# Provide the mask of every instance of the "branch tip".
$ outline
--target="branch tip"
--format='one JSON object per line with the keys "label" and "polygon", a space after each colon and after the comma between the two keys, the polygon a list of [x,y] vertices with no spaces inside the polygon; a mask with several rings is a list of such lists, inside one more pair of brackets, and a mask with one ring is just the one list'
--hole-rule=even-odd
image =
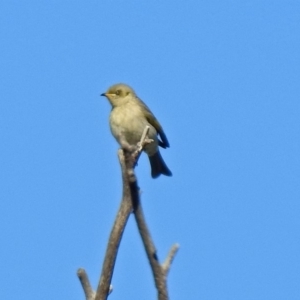
{"label": "branch tip", "polygon": [[179,248],[180,247],[178,243],[175,243],[171,248],[163,264],[162,265],[163,271],[164,269],[165,277],[169,271],[171,265],[177,252],[178,252]]}
{"label": "branch tip", "polygon": [[95,298],[95,293],[92,288],[90,283],[86,272],[83,268],[79,268],[77,271],[77,275],[79,279],[85,294],[86,300],[94,300]]}

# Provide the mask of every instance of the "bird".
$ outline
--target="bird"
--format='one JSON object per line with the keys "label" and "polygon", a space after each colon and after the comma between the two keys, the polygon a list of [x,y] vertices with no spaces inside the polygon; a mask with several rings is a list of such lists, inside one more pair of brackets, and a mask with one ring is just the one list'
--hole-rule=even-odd
{"label": "bird", "polygon": [[156,178],[162,174],[166,176],[172,176],[172,173],[167,166],[162,157],[159,150],[159,146],[163,148],[168,148],[170,145],[161,125],[147,106],[136,94],[134,90],[129,85],[122,83],[111,85],[106,92],[100,95],[107,98],[110,103],[112,108],[110,113],[109,122],[112,134],[123,149],[134,149],[139,142],[146,126],[150,126],[147,137],[153,141],[145,145],[143,150],[148,155],[151,168],[151,174],[152,178]]}

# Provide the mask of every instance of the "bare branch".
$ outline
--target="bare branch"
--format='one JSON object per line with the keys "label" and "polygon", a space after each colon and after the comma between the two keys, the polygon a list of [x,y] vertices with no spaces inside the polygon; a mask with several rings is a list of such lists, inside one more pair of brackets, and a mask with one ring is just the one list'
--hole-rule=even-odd
{"label": "bare branch", "polygon": [[[169,300],[168,293],[166,282],[166,277],[172,261],[180,245],[173,246],[168,256],[164,265],[160,265],[158,260],[157,253],[148,228],[145,219],[141,205],[140,199],[140,195],[138,187],[136,182],[131,182],[130,181],[131,186],[132,198],[135,219],[143,242],[152,271],[155,283],[158,293],[158,300]],[[143,135],[139,144],[143,147],[148,143],[153,141],[147,139],[146,137],[149,130],[148,125],[144,131]],[[133,184],[135,183],[135,187]]]}
{"label": "bare branch", "polygon": [[162,264],[163,272],[164,270],[164,274],[166,277],[168,273],[171,265],[173,261],[175,256],[179,249],[179,244],[174,244],[171,248],[168,255],[165,260],[166,261]]}
{"label": "bare branch", "polygon": [[149,134],[150,127],[148,126],[146,126],[144,130],[139,143],[138,142],[138,147],[137,151],[140,152],[143,150],[144,143],[146,139],[148,132]]}
{"label": "bare branch", "polygon": [[135,198],[134,201],[134,214],[137,224],[145,249],[152,271],[155,283],[158,293],[158,300],[165,300],[169,299],[168,297],[168,293],[167,289],[166,282],[163,270],[159,263],[155,247],[151,237],[150,233],[146,224],[139,198]]}
{"label": "bare branch", "polygon": [[123,184],[123,194],[121,203],[110,235],[101,274],[96,294],[92,288],[86,273],[84,269],[79,269],[77,273],[84,291],[87,300],[106,300],[109,294],[112,290],[111,281],[115,263],[120,243],[129,215],[133,210],[138,228],[143,241],[144,245],[152,270],[156,287],[158,292],[158,300],[169,300],[168,295],[166,279],[170,266],[179,247],[178,244],[173,245],[163,265],[160,266],[154,244],[151,238],[150,232],[146,224],[140,201],[140,192],[134,172],[134,168],[144,147],[154,141],[147,138],[150,127],[146,126],[140,141],[137,146],[137,149],[133,152],[129,149],[125,148],[118,151],[118,156],[121,164]]}
{"label": "bare branch", "polygon": [[80,281],[85,294],[86,300],[94,300],[95,298],[95,293],[93,289],[92,288],[85,270],[81,268],[77,270],[77,275]]}
{"label": "bare branch", "polygon": [[144,130],[140,140],[137,145],[137,149],[136,150],[132,155],[134,161],[133,162],[133,166],[134,168],[144,147],[148,144],[153,142],[153,140],[152,139],[148,139],[147,136],[149,132],[150,128],[149,126],[146,126]]}
{"label": "bare branch", "polygon": [[128,182],[126,171],[125,159],[123,151],[121,148],[118,152],[120,163],[122,167],[123,187],[123,195],[120,207],[117,215],[110,235],[105,257],[102,269],[102,271],[96,294],[95,300],[102,300],[107,299],[110,289],[110,285],[112,277],[117,254],[121,239],[129,216],[132,209],[131,195]]}

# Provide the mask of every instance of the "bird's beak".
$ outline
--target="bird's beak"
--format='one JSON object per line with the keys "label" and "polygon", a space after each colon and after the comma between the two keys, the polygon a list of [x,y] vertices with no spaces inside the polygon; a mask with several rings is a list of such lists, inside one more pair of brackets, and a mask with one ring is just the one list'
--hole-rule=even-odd
{"label": "bird's beak", "polygon": [[108,98],[108,99],[116,94],[110,93],[103,93],[99,96],[104,96]]}

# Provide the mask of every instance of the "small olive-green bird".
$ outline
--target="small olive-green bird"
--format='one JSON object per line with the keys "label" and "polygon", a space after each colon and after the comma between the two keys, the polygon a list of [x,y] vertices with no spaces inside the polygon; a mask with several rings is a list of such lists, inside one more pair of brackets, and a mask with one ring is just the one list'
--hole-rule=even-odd
{"label": "small olive-green bird", "polygon": [[[110,114],[110,128],[113,135],[121,146],[123,148],[127,149],[135,147],[140,140],[144,130],[147,125],[150,127],[148,134],[148,138],[154,141],[145,146],[144,150],[147,154],[149,158],[151,167],[151,174],[153,178],[157,178],[161,174],[168,176],[172,176],[172,174],[165,163],[159,151],[159,145],[163,148],[169,147],[169,143],[161,125],[150,110],[143,101],[138,98],[134,90],[129,85],[119,83],[112,86],[104,93],[100,96],[105,96],[113,107]],[[160,140],[158,137],[159,134]]]}

